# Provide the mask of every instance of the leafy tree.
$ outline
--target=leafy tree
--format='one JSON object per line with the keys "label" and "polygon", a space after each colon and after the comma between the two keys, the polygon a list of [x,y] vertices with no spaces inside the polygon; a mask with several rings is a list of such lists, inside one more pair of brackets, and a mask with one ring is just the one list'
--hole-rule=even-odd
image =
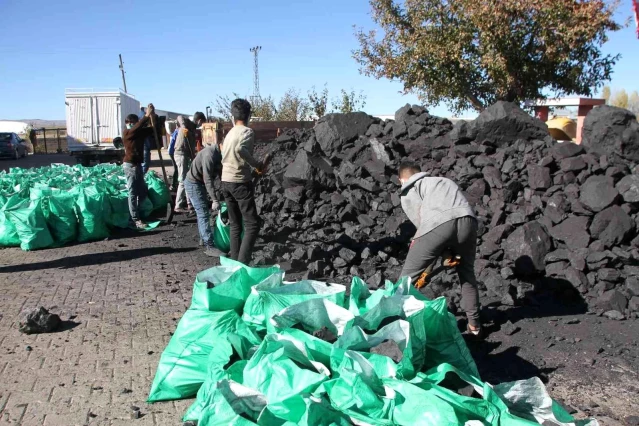
{"label": "leafy tree", "polygon": [[301,96],[299,91],[294,88],[289,88],[280,100],[278,104],[276,120],[281,121],[303,121],[309,116],[311,107],[308,100]]}
{"label": "leafy tree", "polygon": [[258,99],[251,99],[251,116],[255,119],[261,121],[276,121],[278,112],[275,103],[275,102],[272,96],[268,96],[266,97],[261,97]]}
{"label": "leafy tree", "polygon": [[456,113],[471,108],[480,110],[498,100],[517,101],[573,94],[590,95],[609,79],[619,55],[604,55],[600,48],[607,40],[607,32],[621,29],[612,16],[617,5],[600,0],[511,0],[489,1],[465,0],[446,1],[436,0],[370,0],[373,20],[383,30],[383,37],[379,40],[375,32],[356,31],[361,48],[353,52],[363,74],[402,80],[405,93],[416,93],[425,103],[436,105],[443,102]]}
{"label": "leafy tree", "polygon": [[639,92],[635,91],[633,91],[629,97],[628,102],[628,109],[637,115],[639,115]]}
{"label": "leafy tree", "polygon": [[[249,100],[252,108],[252,117],[253,117],[262,121],[272,121],[276,119],[277,111],[272,95],[258,100],[252,99]],[[233,92],[232,96],[226,95],[218,95],[213,106],[215,112],[222,118],[227,121],[231,121],[231,104],[234,99],[241,98],[239,94]]]}
{"label": "leafy tree", "polygon": [[607,85],[602,88],[601,97],[601,98],[605,99],[607,105],[609,103],[611,95],[611,90],[610,86]]}
{"label": "leafy tree", "polygon": [[234,99],[241,98],[237,93],[233,92],[232,97],[227,95],[218,95],[215,102],[212,106],[215,112],[226,121],[231,121],[231,103]]}
{"label": "leafy tree", "polygon": [[349,92],[341,88],[340,96],[333,100],[333,109],[341,113],[348,113],[352,112],[361,111],[364,107],[366,103],[366,97],[361,91],[357,95],[353,89]]}
{"label": "leafy tree", "polygon": [[316,92],[315,85],[308,91],[308,99],[310,106],[311,114],[317,119],[321,118],[327,113],[328,103],[328,90],[325,84],[323,91],[319,93]]}
{"label": "leafy tree", "polygon": [[627,109],[628,108],[629,98],[627,93],[624,88],[620,90],[616,91],[615,92],[611,97],[609,101],[610,105],[618,107]]}

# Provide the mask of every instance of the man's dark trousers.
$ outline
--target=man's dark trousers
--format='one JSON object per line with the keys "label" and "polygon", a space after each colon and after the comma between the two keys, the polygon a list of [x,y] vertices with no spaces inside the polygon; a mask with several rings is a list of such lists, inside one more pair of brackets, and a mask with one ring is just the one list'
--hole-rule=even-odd
{"label": "man's dark trousers", "polygon": [[[221,187],[221,191],[223,196],[226,201],[230,224],[230,258],[238,261],[249,266],[253,249],[258,236],[259,228],[259,219],[255,202],[253,184],[249,182],[242,183],[222,182]],[[241,237],[242,229],[242,224],[244,227],[244,238]]]}

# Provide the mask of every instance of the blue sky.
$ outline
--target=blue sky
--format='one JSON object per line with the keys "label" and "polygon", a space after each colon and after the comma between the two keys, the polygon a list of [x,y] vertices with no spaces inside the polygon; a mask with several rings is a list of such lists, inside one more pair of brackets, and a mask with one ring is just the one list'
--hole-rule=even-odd
{"label": "blue sky", "polygon": [[[357,47],[353,26],[372,27],[368,0],[240,1],[189,2],[156,0],[121,1],[71,0],[56,2],[48,0],[0,0],[0,14],[3,18],[3,29],[0,44],[1,65],[0,70],[0,119],[28,118],[64,119],[64,88],[121,88],[118,54],[124,55],[128,90],[144,103],[153,102],[158,108],[190,113],[204,109],[217,95],[235,92],[249,96],[252,90],[253,62],[249,47],[263,45],[260,55],[260,82],[262,95],[272,94],[277,100],[290,86],[305,92],[314,84],[319,90],[326,83],[333,98],[341,88],[360,90],[367,96],[366,112],[373,114],[390,114],[407,102],[416,103],[417,97],[400,95],[401,83],[361,76],[350,52]],[[623,55],[616,67],[611,87],[639,91],[639,43],[632,27],[613,34],[604,50]],[[622,0],[619,12],[620,19],[630,17],[631,0]],[[445,106],[431,108],[432,114],[449,115]]]}

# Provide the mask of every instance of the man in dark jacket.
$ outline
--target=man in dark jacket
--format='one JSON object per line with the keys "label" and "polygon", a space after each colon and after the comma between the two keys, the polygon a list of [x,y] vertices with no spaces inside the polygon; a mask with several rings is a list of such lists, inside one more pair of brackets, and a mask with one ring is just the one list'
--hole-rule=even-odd
{"label": "man in dark jacket", "polygon": [[474,269],[477,233],[477,221],[472,208],[457,185],[452,181],[443,177],[432,177],[422,172],[417,164],[405,161],[400,164],[399,177],[401,184],[401,204],[405,213],[417,229],[409,250],[401,275],[411,277],[414,283],[428,267],[448,249],[460,257],[459,263],[456,267],[462,288],[461,306],[468,318],[468,331],[474,335],[480,335],[481,325],[479,317],[479,300],[477,284]]}
{"label": "man in dark jacket", "polygon": [[[222,167],[222,154],[218,145],[204,147],[196,156],[192,163],[184,182],[184,187],[197,216],[199,234],[205,248],[205,254],[212,257],[218,257],[225,254],[214,246],[213,237],[210,224],[211,211],[215,212],[219,210],[219,197],[215,189],[214,184],[215,180],[221,177]],[[213,202],[209,209],[207,194]]]}
{"label": "man in dark jacket", "polygon": [[141,219],[139,211],[139,207],[146,198],[148,194],[148,189],[144,179],[144,173],[142,167],[144,160],[144,154],[145,140],[153,135],[154,127],[147,127],[150,122],[150,117],[154,112],[154,108],[151,103],[147,108],[146,112],[143,118],[139,120],[136,114],[129,114],[125,120],[126,128],[123,133],[123,141],[125,152],[123,168],[127,181],[127,189],[129,193],[128,201],[131,218],[136,229],[145,229],[146,225]]}

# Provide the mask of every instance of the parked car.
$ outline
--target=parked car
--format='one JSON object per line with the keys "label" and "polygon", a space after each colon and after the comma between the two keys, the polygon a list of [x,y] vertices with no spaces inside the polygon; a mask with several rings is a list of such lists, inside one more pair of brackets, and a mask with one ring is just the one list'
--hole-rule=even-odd
{"label": "parked car", "polygon": [[17,134],[8,132],[2,132],[0,135],[0,157],[10,158],[17,159],[27,156],[28,151],[28,147],[24,142]]}

